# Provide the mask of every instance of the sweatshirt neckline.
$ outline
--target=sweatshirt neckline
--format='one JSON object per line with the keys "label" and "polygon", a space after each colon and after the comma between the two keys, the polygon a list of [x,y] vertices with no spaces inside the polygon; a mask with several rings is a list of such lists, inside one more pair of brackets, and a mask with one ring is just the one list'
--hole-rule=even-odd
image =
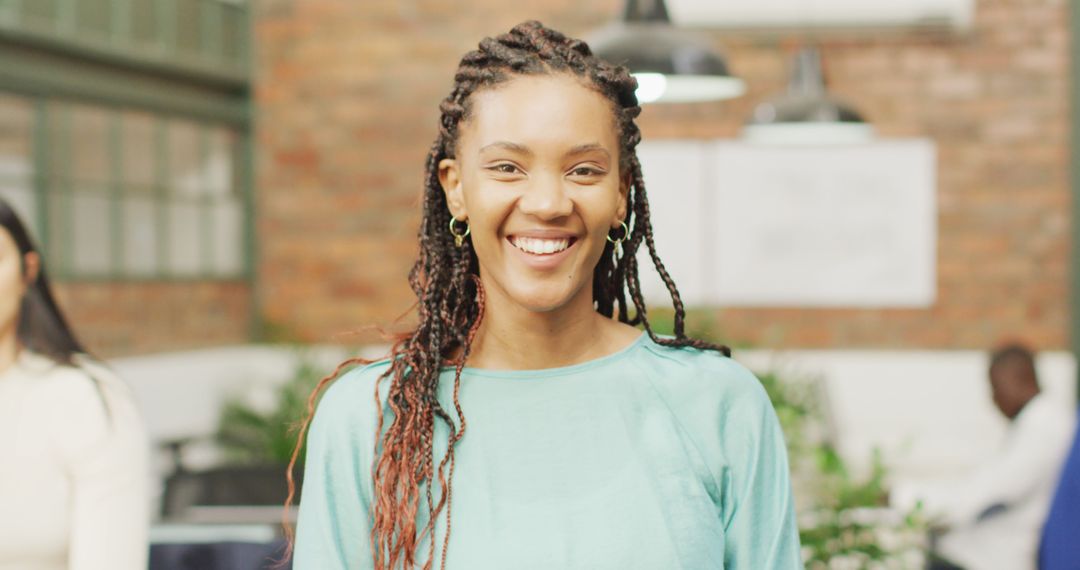
{"label": "sweatshirt neckline", "polygon": [[[550,368],[517,370],[509,369],[488,369],[465,366],[462,370],[462,375],[509,379],[531,379],[576,374],[592,370],[618,361],[627,357],[639,347],[651,341],[650,336],[643,330],[640,335],[631,343],[615,352],[590,360],[570,365]],[[443,372],[453,372],[455,366],[445,366],[441,368]]]}

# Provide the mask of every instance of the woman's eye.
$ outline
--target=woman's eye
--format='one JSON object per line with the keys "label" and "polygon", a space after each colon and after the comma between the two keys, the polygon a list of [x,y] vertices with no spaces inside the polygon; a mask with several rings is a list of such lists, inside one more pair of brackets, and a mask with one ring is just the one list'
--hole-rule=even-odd
{"label": "woman's eye", "polygon": [[595,176],[602,175],[603,172],[595,168],[584,166],[575,168],[571,171],[571,175],[580,176]]}
{"label": "woman's eye", "polygon": [[516,174],[520,172],[520,171],[515,165],[507,163],[499,164],[490,167],[489,169],[499,173],[506,174]]}

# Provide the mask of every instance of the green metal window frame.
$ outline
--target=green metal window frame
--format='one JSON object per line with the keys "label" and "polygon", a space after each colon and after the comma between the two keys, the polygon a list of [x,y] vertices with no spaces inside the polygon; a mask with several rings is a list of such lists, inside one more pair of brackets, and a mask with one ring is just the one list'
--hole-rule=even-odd
{"label": "green metal window frame", "polygon": [[[65,281],[246,281],[254,287],[255,250],[251,86],[251,12],[246,3],[217,0],[99,0],[109,6],[108,33],[78,28],[76,0],[0,0],[0,91],[20,95],[31,101],[34,111],[33,145],[34,177],[32,183],[37,203],[39,238],[53,274]],[[180,121],[199,125],[199,153],[206,159],[210,129],[226,129],[235,135],[231,161],[241,210],[241,271],[226,275],[211,271],[214,245],[209,237],[214,200],[204,191],[200,200],[201,272],[178,275],[169,270],[169,204],[176,199],[170,193],[169,124]],[[57,207],[70,209],[74,182],[68,174],[50,169],[49,153],[65,152],[68,141],[50,141],[50,121],[57,121],[70,133],[65,103],[87,104],[103,109],[108,115],[109,179],[106,189],[113,223],[109,230],[111,270],[97,274],[73,272],[71,226],[50,228]],[[123,174],[123,115],[129,111],[148,112],[156,116],[156,153],[158,161],[154,187],[157,243],[157,271],[152,275],[134,275],[123,268],[124,200],[128,189]],[[178,2],[183,2],[198,21],[198,53],[179,49],[175,19]],[[134,4],[154,6],[157,33],[151,47],[139,42],[132,30],[131,9]],[[219,15],[229,13],[240,28],[232,31],[237,43],[234,57],[223,57],[225,18]],[[49,21],[30,21],[26,9],[30,2],[47,2],[57,9]],[[53,234],[58,233],[63,244],[56,243]]]}
{"label": "green metal window frame", "polygon": [[[73,53],[84,59],[92,59],[123,66],[137,66],[149,71],[203,76],[207,80],[228,83],[247,77],[250,70],[251,16],[247,0],[0,0],[0,38],[30,46]],[[104,8],[107,12],[105,29],[95,29],[83,20],[93,8]],[[135,28],[135,21],[141,13],[153,29],[148,37],[140,37]],[[182,36],[196,44],[196,50],[180,44]],[[226,48],[226,33],[232,34],[232,50]],[[236,22],[237,26],[228,26],[226,22]]]}
{"label": "green metal window frame", "polygon": [[[156,157],[154,179],[150,184],[128,180],[125,175],[125,136],[123,126],[127,108],[89,107],[85,109],[104,113],[108,178],[87,183],[65,168],[74,162],[71,147],[72,142],[93,145],[94,141],[77,141],[72,132],[71,108],[66,100],[42,99],[35,100],[34,156],[36,161],[33,188],[37,201],[39,237],[52,273],[65,281],[222,280],[249,278],[251,269],[247,259],[249,243],[243,236],[250,230],[244,226],[240,244],[241,266],[234,271],[223,271],[216,267],[213,215],[221,203],[236,205],[241,211],[241,223],[246,223],[250,181],[245,172],[240,172],[244,154],[240,150],[242,136],[240,132],[211,122],[196,122],[158,114],[151,114],[154,139],[151,155]],[[170,128],[175,128],[181,119],[187,128],[196,130],[195,141],[199,167],[208,166],[211,155],[211,136],[228,136],[221,150],[228,156],[232,178],[215,185],[209,180],[207,171],[198,171],[202,176],[197,197],[178,196],[170,168],[171,146]],[[75,195],[107,198],[110,223],[108,229],[109,271],[95,272],[77,269],[74,257],[76,239],[72,229]],[[125,264],[125,234],[129,217],[125,209],[131,198],[153,202],[155,225],[156,269],[152,274],[131,271]],[[170,206],[184,204],[198,207],[199,265],[203,271],[178,273],[170,264],[171,246]]]}

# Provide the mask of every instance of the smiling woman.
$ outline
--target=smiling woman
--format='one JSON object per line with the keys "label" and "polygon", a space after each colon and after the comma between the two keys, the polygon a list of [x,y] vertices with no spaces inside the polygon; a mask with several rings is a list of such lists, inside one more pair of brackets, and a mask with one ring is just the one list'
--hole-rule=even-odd
{"label": "smiling woman", "polygon": [[[505,323],[503,306],[521,306],[532,312],[546,313],[546,319],[564,331],[564,318],[570,318],[584,326],[608,323],[617,344],[629,344],[638,332],[613,320],[579,322],[581,316],[594,314],[592,292],[587,286],[607,243],[608,230],[619,228],[627,214],[627,191],[630,185],[615,162],[621,151],[610,100],[569,74],[522,76],[495,89],[476,92],[471,103],[476,110],[460,127],[454,157],[439,161],[439,177],[452,216],[469,223],[473,248],[480,264],[480,275],[491,309],[484,330],[523,322],[519,318]],[[499,357],[474,350],[471,364]],[[565,348],[589,348],[564,335]],[[489,362],[487,367],[519,367],[523,363]],[[555,355],[566,355],[566,350],[554,350]]]}
{"label": "smiling woman", "polygon": [[[409,279],[418,299],[418,326],[393,347],[390,357],[340,376],[337,371],[319,385],[333,382],[314,413],[315,392],[309,410],[310,432],[294,559],[296,569],[487,568],[718,568],[765,569],[801,567],[783,439],[769,401],[754,376],[729,358],[730,350],[685,336],[682,300],[655,252],[641,170],[634,149],[640,140],[636,83],[627,70],[595,58],[587,45],[534,22],[524,22],[506,34],[484,40],[461,60],[452,93],[441,103],[440,133],[428,156],[419,258]],[[643,242],[670,291],[676,314],[673,338],[652,332],[641,294],[635,253]]]}

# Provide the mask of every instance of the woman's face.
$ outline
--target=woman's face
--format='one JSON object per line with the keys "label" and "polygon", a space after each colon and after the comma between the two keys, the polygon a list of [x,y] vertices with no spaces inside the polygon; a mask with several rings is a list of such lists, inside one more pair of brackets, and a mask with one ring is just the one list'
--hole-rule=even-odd
{"label": "woman's face", "polygon": [[439,173],[451,213],[459,220],[468,220],[485,290],[536,313],[557,310],[583,295],[591,302],[593,274],[611,228],[618,228],[625,215],[627,186],[619,173],[619,141],[611,103],[602,95],[569,76],[558,74],[549,76],[521,76],[471,95],[472,115],[460,124],[456,158],[441,161]]}
{"label": "woman's face", "polygon": [[[9,232],[4,229],[0,229],[0,333],[7,333],[14,330],[18,318],[20,305],[27,286],[20,253],[16,243]],[[26,255],[27,266],[25,270],[32,275],[36,274],[37,268],[37,256],[33,252]]]}

